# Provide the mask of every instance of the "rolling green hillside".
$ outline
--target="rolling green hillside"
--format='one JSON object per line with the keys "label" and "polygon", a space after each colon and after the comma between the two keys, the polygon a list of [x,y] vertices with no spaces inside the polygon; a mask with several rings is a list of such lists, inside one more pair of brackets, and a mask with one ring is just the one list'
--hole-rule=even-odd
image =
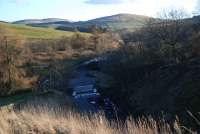
{"label": "rolling green hillside", "polygon": [[[9,36],[12,37],[18,37],[36,39],[41,39],[58,38],[64,36],[68,37],[73,35],[74,33],[75,32],[71,32],[61,31],[49,28],[38,28],[22,25],[12,24],[8,23],[4,23],[0,22],[0,29],[3,35]],[[82,33],[81,34],[85,36],[89,36],[91,34]]]}
{"label": "rolling green hillside", "polygon": [[[75,22],[69,21],[65,21],[61,19],[54,19],[54,21],[45,21],[49,19],[37,20],[24,20],[13,22],[15,24],[24,24],[36,27],[45,27],[56,28],[68,31],[74,31],[74,29],[78,29],[79,31],[83,31],[94,25],[105,28],[108,28],[112,30],[131,29],[135,29],[143,27],[146,23],[149,18],[150,20],[150,17],[138,15],[130,14],[118,14],[116,15],[108,16],[94,19],[86,21],[81,21]],[[60,21],[61,20],[63,21]]]}
{"label": "rolling green hillside", "polygon": [[140,28],[145,25],[145,24],[150,17],[138,15],[130,14],[118,14],[116,15],[110,16],[99,18],[92,20],[86,22],[86,23],[91,24],[95,24],[109,27],[110,28],[116,30],[123,29],[127,29],[132,28],[130,29]]}

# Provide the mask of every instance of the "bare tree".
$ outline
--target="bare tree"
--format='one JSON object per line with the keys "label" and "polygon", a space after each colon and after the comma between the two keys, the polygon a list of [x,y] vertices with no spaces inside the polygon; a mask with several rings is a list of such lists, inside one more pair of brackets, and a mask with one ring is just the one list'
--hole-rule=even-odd
{"label": "bare tree", "polygon": [[92,43],[93,41],[94,50],[97,51],[97,47],[99,42],[99,40],[101,33],[100,29],[96,26],[93,26],[92,25],[91,30],[93,34],[92,38],[91,36]]}
{"label": "bare tree", "polygon": [[80,33],[76,32],[71,38],[71,44],[73,49],[78,49],[82,48],[86,46],[86,40]]}
{"label": "bare tree", "polygon": [[150,42],[150,46],[154,46],[153,45],[159,50],[166,52],[171,55],[172,55],[173,59],[177,60],[177,63],[179,59],[178,58],[179,56],[176,50],[177,47],[180,47],[181,44],[184,44],[185,29],[187,25],[188,21],[183,19],[188,17],[187,13],[183,10],[169,10],[171,11],[163,10],[165,11],[161,12],[159,16],[160,16],[159,19],[152,19],[148,21],[146,29],[147,29],[147,41],[148,45]]}
{"label": "bare tree", "polygon": [[0,88],[2,92],[0,94],[4,94],[8,93],[16,88],[15,86],[17,81],[20,76],[20,70],[17,65],[20,54],[20,50],[18,50],[15,46],[15,45],[10,44],[10,43],[7,37],[4,37],[2,41],[1,42],[0,51],[1,55],[0,64],[1,65],[0,72],[1,75],[0,78],[1,87]]}
{"label": "bare tree", "polygon": [[187,13],[184,12],[184,10],[171,10],[169,11],[165,11],[161,12],[159,16],[160,19],[159,20],[153,19],[150,20],[148,25],[147,25],[151,33],[154,37],[159,39],[164,43],[169,45],[174,46],[182,39],[181,36],[183,28],[186,24],[187,21],[183,20],[184,18],[188,17]]}

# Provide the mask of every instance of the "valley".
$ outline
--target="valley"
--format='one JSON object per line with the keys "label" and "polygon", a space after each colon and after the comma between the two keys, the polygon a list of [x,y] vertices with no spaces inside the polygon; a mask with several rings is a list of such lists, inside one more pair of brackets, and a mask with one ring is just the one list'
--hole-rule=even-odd
{"label": "valley", "polygon": [[199,90],[200,70],[200,21],[199,16],[189,16],[182,10],[174,10],[164,11],[159,17],[150,17],[143,15],[138,15],[127,13],[123,13],[82,21],[73,21],[66,19],[55,18],[37,19],[27,19],[11,22],[0,21],[0,117],[0,134],[25,134],[29,133],[38,134],[146,134],[200,134],[199,115],[200,94]]}

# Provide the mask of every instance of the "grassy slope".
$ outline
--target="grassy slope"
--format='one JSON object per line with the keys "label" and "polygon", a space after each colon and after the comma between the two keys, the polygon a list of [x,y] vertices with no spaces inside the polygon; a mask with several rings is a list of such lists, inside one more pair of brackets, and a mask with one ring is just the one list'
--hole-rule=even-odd
{"label": "grassy slope", "polygon": [[[16,105],[12,106],[4,107],[0,109],[0,133],[5,134],[14,134],[18,133],[22,134],[33,133],[42,134],[46,133],[51,134],[154,134],[160,133],[169,134],[173,133],[171,128],[169,128],[169,125],[163,122],[159,123],[150,118],[146,119],[143,118],[136,121],[132,119],[126,121],[122,123],[118,122],[112,122],[108,120],[101,114],[93,115],[89,116],[85,114],[79,114],[73,111],[71,107],[68,106],[68,100],[67,100],[61,96],[53,96],[54,99],[50,98],[51,97],[45,98],[36,98],[30,101],[26,102]],[[176,123],[176,130],[181,134],[180,127],[178,123]]]}
{"label": "grassy slope", "polygon": [[[49,28],[38,28],[22,25],[13,24],[5,23],[0,22],[0,28],[4,30],[5,31],[3,31],[6,36],[16,37],[17,36],[25,38],[42,39],[54,38],[58,38],[64,36],[68,37],[73,35],[74,33],[75,32],[71,32],[61,31]],[[90,34],[82,33],[82,35],[87,36],[91,35]]]}
{"label": "grassy slope", "polygon": [[[131,31],[139,28],[143,27],[150,18],[151,17],[138,15],[130,14],[118,14],[116,15],[108,16],[99,18],[86,21],[83,21],[72,23],[67,22],[62,24],[63,27],[66,27],[74,29],[74,27],[79,27],[80,29],[84,28],[88,29],[87,28],[93,25],[95,25],[112,29],[113,30],[131,29]],[[31,25],[37,27],[41,27],[52,28],[56,27],[55,24],[59,24],[59,25],[61,24],[57,22],[51,23],[45,23],[45,22],[37,24],[31,24],[31,22],[28,23]],[[21,23],[19,21],[18,23],[23,24],[23,20]],[[30,20],[24,20],[26,23],[26,21],[28,22]]]}
{"label": "grassy slope", "polygon": [[[16,39],[32,39],[36,40],[43,39],[54,39],[65,36],[65,37],[69,37],[73,35],[75,33],[73,32],[68,32],[56,30],[48,28],[37,28],[23,25],[4,23],[5,22],[0,22],[0,33],[1,35],[5,35]],[[3,106],[11,104],[14,104],[30,96],[32,96],[32,93],[30,92],[21,92],[23,93],[18,93],[18,94],[6,97],[0,97],[0,107]],[[84,36],[90,36],[90,34],[84,33],[80,33]],[[42,71],[44,71],[43,69]]]}
{"label": "grassy slope", "polygon": [[104,25],[109,27],[110,28],[114,30],[127,29],[132,29],[132,30],[143,27],[150,18],[151,17],[137,15],[129,14],[119,14],[117,15],[109,16],[95,19],[87,22],[87,23],[94,24]]}
{"label": "grassy slope", "polygon": [[128,21],[130,22],[116,22],[108,23],[108,25],[111,29],[116,30],[125,29],[123,28],[130,29],[134,30],[140,28],[144,26],[144,24],[136,22],[135,23]]}

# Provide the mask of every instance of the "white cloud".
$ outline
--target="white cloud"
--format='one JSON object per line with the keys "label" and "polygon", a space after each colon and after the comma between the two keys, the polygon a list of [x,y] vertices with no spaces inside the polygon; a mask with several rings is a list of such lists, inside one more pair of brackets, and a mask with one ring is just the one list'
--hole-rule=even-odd
{"label": "white cloud", "polygon": [[199,13],[200,15],[200,0],[197,0],[196,5],[196,9],[195,9],[198,15]]}
{"label": "white cloud", "polygon": [[90,4],[99,5],[99,4],[102,5],[106,5],[119,4],[125,2],[122,0],[89,0],[84,3]]}

